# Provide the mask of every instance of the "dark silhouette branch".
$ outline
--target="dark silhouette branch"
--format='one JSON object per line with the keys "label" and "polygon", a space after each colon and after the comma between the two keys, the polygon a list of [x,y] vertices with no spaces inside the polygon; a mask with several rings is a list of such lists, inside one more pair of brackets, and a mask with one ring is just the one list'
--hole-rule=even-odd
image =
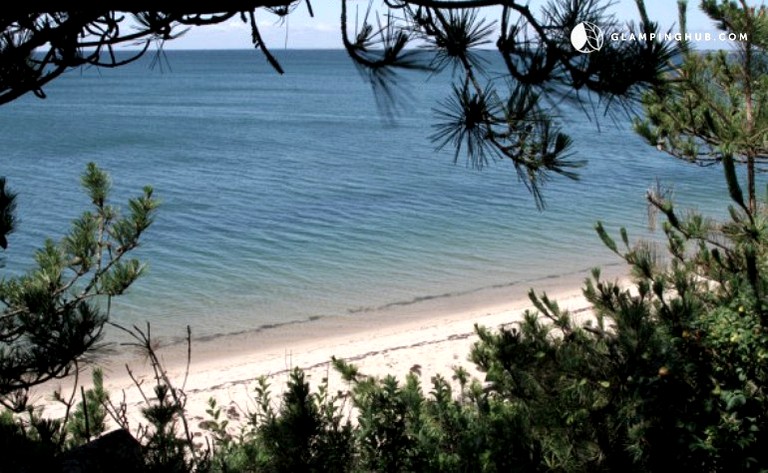
{"label": "dark silhouette branch", "polygon": [[[531,191],[539,208],[543,206],[541,187],[553,174],[576,179],[574,169],[583,163],[570,160],[570,139],[559,131],[554,106],[566,99],[583,104],[582,90],[586,91],[586,101],[602,101],[607,106],[617,102],[625,107],[638,98],[641,89],[658,83],[673,53],[671,46],[649,39],[628,45],[605,42],[602,49],[586,55],[574,50],[567,36],[576,26],[585,21],[601,25],[609,33],[617,24],[606,12],[609,1],[591,0],[555,0],[536,10],[526,2],[509,0],[371,0],[361,24],[350,32],[348,0],[341,0],[340,24],[343,47],[364,78],[371,83],[380,109],[389,118],[401,106],[411,90],[397,74],[403,70],[439,71],[451,65],[458,96],[443,103],[451,108],[437,114],[448,121],[437,124],[436,141],[442,146],[448,144],[468,152],[468,162],[479,168],[494,160],[511,161],[522,183]],[[183,3],[111,2],[103,9],[71,9],[75,5],[34,2],[12,16],[0,16],[4,31],[0,37],[0,106],[30,92],[43,99],[43,86],[70,69],[88,65],[115,68],[139,59],[156,43],[160,49],[165,42],[179,37],[190,27],[218,24],[238,16],[251,27],[251,43],[262,52],[273,69],[282,74],[284,70],[267,46],[256,21],[257,9],[283,18],[296,10],[303,0],[273,0],[223,1],[215,4],[200,2]],[[491,35],[497,35],[496,45],[509,75],[501,79],[486,72],[478,48],[491,42]],[[642,33],[656,32],[656,26],[648,18],[641,0],[637,1]],[[501,6],[500,31],[477,9]],[[116,54],[116,46],[140,44],[142,49]],[[583,109],[597,117],[595,105]],[[304,0],[311,15],[313,6]]]}

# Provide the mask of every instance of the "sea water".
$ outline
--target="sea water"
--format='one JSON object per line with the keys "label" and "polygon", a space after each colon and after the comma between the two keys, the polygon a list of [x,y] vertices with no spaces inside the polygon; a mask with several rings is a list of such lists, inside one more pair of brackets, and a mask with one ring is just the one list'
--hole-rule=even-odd
{"label": "sea water", "polygon": [[86,69],[69,72],[46,87],[45,101],[29,95],[0,108],[0,173],[18,193],[19,230],[10,236],[2,275],[15,275],[32,266],[32,253],[48,237],[60,238],[69,223],[90,205],[78,182],[87,162],[95,161],[112,175],[115,203],[123,202],[149,183],[163,204],[135,255],[148,263],[148,272],[113,306],[113,320],[129,324],[151,321],[155,334],[180,334],[188,323],[198,335],[224,334],[323,317],[364,317],[372,311],[411,306],[440,297],[450,307],[450,299],[486,288],[517,284],[535,287],[538,280],[621,262],[597,238],[593,225],[600,219],[614,235],[624,225],[635,236],[647,235],[646,190],[659,182],[673,185],[678,204],[722,216],[728,200],[720,167],[703,168],[679,161],[647,145],[632,132],[628,117],[595,119],[567,104],[559,108],[564,128],[575,140],[574,158],[588,160],[578,182],[556,177],[544,187],[547,210],[539,211],[509,162],[499,162],[479,171],[468,166],[463,156],[454,164],[453,150],[436,151],[430,137],[436,120],[434,110],[450,91],[451,76],[402,73],[397,81],[404,92],[393,120],[378,111],[372,90],[342,51],[279,51],[286,75],[278,75],[256,51],[172,51],[113,70]]}

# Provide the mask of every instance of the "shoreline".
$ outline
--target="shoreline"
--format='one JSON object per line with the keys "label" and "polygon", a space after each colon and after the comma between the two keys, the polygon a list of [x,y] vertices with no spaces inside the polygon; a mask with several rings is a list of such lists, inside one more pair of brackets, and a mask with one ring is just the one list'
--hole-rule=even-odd
{"label": "shoreline", "polygon": [[[407,300],[389,302],[378,306],[360,306],[346,309],[343,314],[331,315],[312,315],[302,319],[292,319],[280,322],[266,322],[251,328],[210,333],[204,329],[202,335],[195,335],[194,326],[192,332],[192,343],[206,343],[220,340],[235,339],[261,333],[265,335],[291,327],[300,327],[323,320],[354,321],[361,317],[374,323],[384,317],[407,318],[421,317],[430,318],[437,311],[456,311],[455,306],[468,310],[484,305],[491,307],[502,306],[510,301],[510,293],[514,298],[527,297],[528,290],[533,289],[540,292],[548,288],[567,287],[582,284],[585,278],[591,274],[592,267],[552,274],[439,294],[430,294]],[[619,261],[615,263],[597,263],[604,277],[609,279],[624,276],[626,272],[620,269],[626,267],[625,263]],[[186,337],[172,334],[162,333],[153,337],[162,342],[163,347],[186,344]],[[106,343],[115,346],[127,340],[114,338]],[[185,326],[178,326],[176,332],[181,334],[186,330]],[[478,303],[479,297],[486,298],[490,301],[484,304]],[[112,329],[112,336],[117,333],[117,329]],[[141,330],[145,329],[145,325],[140,325]]]}
{"label": "shoreline", "polygon": [[[480,290],[464,300],[430,300],[406,307],[396,307],[361,316],[320,318],[304,322],[280,325],[270,329],[192,340],[190,366],[186,374],[187,343],[166,344],[156,350],[174,386],[183,389],[187,396],[186,410],[193,431],[200,432],[198,424],[207,418],[208,398],[213,397],[230,419],[231,426],[235,428],[253,406],[253,389],[259,376],[266,376],[270,382],[273,403],[277,404],[291,370],[295,367],[302,368],[313,390],[324,378],[328,378],[331,392],[348,387],[330,365],[332,356],[354,363],[363,374],[380,377],[391,374],[402,381],[409,371],[418,371],[426,391],[432,376],[439,374],[450,380],[453,366],[462,365],[474,376],[480,376],[467,358],[475,340],[475,323],[494,329],[519,321],[525,309],[533,309],[527,291],[545,292],[563,308],[576,312],[588,311],[589,305],[582,294],[583,281],[591,272],[585,271],[577,274],[545,279],[532,283]],[[150,364],[123,349],[122,353],[97,360],[93,365],[103,367],[106,388],[114,402],[125,398],[132,430],[138,426],[142,396],[128,375],[125,366],[129,365],[135,376],[143,383],[147,395],[151,395],[152,376]],[[53,389],[58,388],[66,399],[72,388],[72,377],[36,388],[31,394],[32,399],[45,406],[46,416],[63,416],[63,406],[50,400]],[[626,266],[617,267],[603,268],[601,277],[606,280],[626,279]],[[91,386],[90,373],[88,369],[80,375],[80,385]]]}

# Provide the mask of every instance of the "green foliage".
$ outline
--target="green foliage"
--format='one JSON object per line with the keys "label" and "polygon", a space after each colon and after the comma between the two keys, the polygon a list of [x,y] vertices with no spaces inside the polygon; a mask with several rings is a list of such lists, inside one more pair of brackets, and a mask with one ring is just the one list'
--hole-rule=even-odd
{"label": "green foliage", "polygon": [[[675,459],[692,469],[705,464],[710,471],[758,471],[766,468],[768,456],[758,447],[767,440],[763,428],[766,422],[765,373],[768,314],[765,298],[768,287],[766,249],[766,206],[757,201],[756,172],[765,164],[768,120],[765,104],[768,97],[768,11],[765,6],[749,7],[743,2],[703,0],[700,7],[724,32],[747,35],[740,40],[737,54],[722,51],[700,54],[687,47],[669,81],[644,96],[645,120],[635,122],[638,132],[655,146],[675,156],[703,165],[722,162],[731,200],[730,221],[718,224],[695,214],[679,219],[670,202],[651,193],[650,202],[666,216],[665,232],[668,240],[669,261],[666,267],[651,264],[647,252],[632,250],[621,254],[636,270],[638,290],[650,292],[645,316],[659,332],[660,346],[653,351],[659,356],[665,383],[675,382],[678,394],[687,392],[688,400],[678,399],[677,410],[669,414],[678,423],[666,429],[677,432],[682,452],[689,451],[688,457]],[[735,167],[741,162],[747,166],[746,200]],[[662,458],[647,448],[633,447],[638,455],[648,458]],[[632,433],[644,435],[646,427],[634,427]],[[680,2],[683,21],[686,2]],[[642,402],[650,406],[648,395]]]}
{"label": "green foliage", "polygon": [[[272,472],[277,471],[319,471],[358,472],[371,471],[480,472],[535,471],[527,448],[530,442],[517,422],[521,417],[508,403],[490,398],[477,380],[470,380],[465,370],[456,368],[455,377],[461,390],[457,394],[445,378],[438,376],[432,379],[432,390],[424,394],[419,377],[411,372],[402,385],[392,376],[378,379],[362,376],[356,367],[341,360],[333,359],[334,368],[349,379],[349,391],[329,395],[327,379],[323,381],[314,393],[310,392],[301,370],[292,371],[280,408],[273,410],[267,382],[261,377],[256,388],[256,412],[251,414],[247,428],[236,438],[220,434],[220,412],[212,402],[209,414],[213,419],[206,424],[217,441],[212,462],[214,471]],[[348,400],[352,401],[351,410],[344,409]]]}
{"label": "green foliage", "polygon": [[[79,361],[96,348],[109,314],[109,299],[125,291],[141,275],[142,267],[136,260],[126,261],[126,255],[137,246],[144,232],[151,224],[158,204],[150,188],[145,188],[142,196],[130,200],[128,213],[122,218],[118,209],[109,204],[110,180],[106,173],[91,162],[82,176],[82,185],[92,200],[93,208],[74,221],[70,230],[57,244],[49,238],[35,256],[36,267],[23,276],[0,279],[0,403],[11,409],[0,412],[0,451],[14,453],[3,457],[2,471],[50,471],[55,468],[56,456],[65,449],[84,443],[105,431],[108,396],[104,389],[101,369],[93,371],[94,388],[80,392],[82,399],[70,414],[77,392],[68,401],[57,391],[54,398],[65,405],[67,414],[63,419],[51,419],[43,415],[42,410],[27,404],[27,392],[31,387],[79,370]],[[6,248],[5,235],[14,230],[16,224],[15,209],[16,196],[7,189],[4,180],[0,180],[0,247]]]}
{"label": "green foliage", "polygon": [[110,299],[124,292],[142,273],[143,265],[136,260],[126,258],[130,251],[137,247],[143,234],[151,224],[158,204],[150,187],[146,187],[141,196],[129,200],[127,214],[122,216],[117,208],[109,204],[110,181],[108,175],[91,162],[82,177],[82,183],[94,206],[74,221],[68,234],[58,244],[49,239],[35,255],[36,267],[23,276],[0,280],[0,306],[2,310],[0,326],[0,402],[17,411],[25,410],[28,389],[49,380],[66,376],[83,356],[96,347],[109,316]]}
{"label": "green foliage", "polygon": [[42,471],[53,471],[55,455],[59,450],[59,445],[56,433],[60,431],[56,422],[44,421],[37,412],[31,409],[26,412],[24,417],[15,415],[11,411],[3,409],[0,413],[0,451],[4,452],[0,469],[5,472]]}
{"label": "green foliage", "polygon": [[255,391],[257,410],[249,416],[249,424],[236,441],[222,431],[222,423],[218,420],[220,412],[215,409],[215,402],[209,412],[214,420],[208,424],[214,435],[216,453],[211,463],[216,471],[321,472],[339,472],[352,471],[353,457],[352,427],[341,413],[341,397],[329,394],[327,382],[322,383],[316,392],[312,393],[301,370],[296,369],[291,372],[281,404],[277,412],[272,408],[271,395],[265,378],[260,378]]}
{"label": "green foliage", "polygon": [[227,449],[231,444],[232,440],[232,436],[227,429],[229,423],[227,419],[222,419],[222,412],[215,399],[216,398],[211,397],[208,402],[208,409],[206,409],[206,413],[210,418],[203,424],[207,430],[211,433],[213,442],[222,448]]}
{"label": "green foliage", "polygon": [[[133,340],[122,344],[132,347],[145,356],[153,372],[154,382],[151,393],[146,393],[144,384],[135,377],[131,369],[127,367],[128,373],[144,400],[141,412],[148,425],[140,425],[137,432],[137,437],[144,447],[144,463],[147,472],[172,472],[207,471],[209,465],[208,450],[196,449],[185,412],[186,406],[186,395],[182,388],[175,387],[155,349],[155,344],[151,334],[151,327],[148,322],[143,330],[136,326],[129,328],[116,324],[111,324],[129,336]],[[112,416],[124,430],[129,430],[128,420],[113,409]],[[188,355],[191,342],[191,330],[187,326]],[[124,404],[120,411],[125,409]]]}
{"label": "green foliage", "polygon": [[510,403],[526,416],[524,423],[546,469],[568,471],[656,471],[669,468],[687,471],[759,471],[768,466],[768,457],[762,447],[767,440],[763,427],[768,421],[768,404],[764,392],[768,382],[765,360],[768,355],[768,308],[764,300],[768,286],[766,253],[768,238],[765,206],[754,215],[740,206],[732,208],[732,220],[720,225],[695,213],[680,218],[671,202],[649,194],[650,203],[668,217],[664,226],[669,255],[662,261],[653,246],[643,242],[631,247],[622,230],[623,250],[599,224],[601,239],[633,268],[634,287],[627,289],[601,279],[597,270],[583,292],[594,308],[594,317],[583,325],[545,296],[530,295],[538,311],[527,314],[518,327],[494,332],[479,328],[480,339],[470,357],[487,373],[491,394]]}
{"label": "green foliage", "polygon": [[[536,471],[767,471],[768,379],[768,206],[756,202],[755,167],[768,156],[766,130],[768,16],[764,7],[706,0],[701,6],[725,31],[748,34],[739,56],[726,53],[697,54],[684,44],[681,61],[665,80],[660,77],[672,51],[653,41],[622,47],[609,46],[588,56],[577,56],[546,31],[567,31],[584,19],[601,24],[602,10],[589,2],[551,2],[540,19],[524,4],[505,3],[497,46],[514,80],[501,86],[483,73],[480,57],[471,49],[486,42],[491,29],[474,13],[402,4],[402,16],[376,31],[365,19],[354,43],[346,35],[346,7],[342,14],[345,47],[356,62],[368,68],[372,81],[384,84],[385,71],[394,67],[420,68],[413,56],[402,52],[411,32],[437,49],[434,69],[453,65],[457,80],[453,98],[444,102],[434,140],[468,152],[470,163],[479,167],[494,159],[509,159],[541,204],[540,187],[552,173],[571,177],[579,163],[567,159],[570,142],[541,102],[545,90],[586,88],[609,100],[627,98],[639,84],[655,85],[643,98],[647,119],[636,123],[637,130],[655,147],[699,164],[723,163],[731,200],[730,221],[718,223],[696,213],[680,216],[671,201],[652,193],[649,203],[665,217],[666,253],[651,243],[632,244],[624,228],[616,241],[600,223],[596,229],[603,242],[632,268],[632,288],[602,280],[597,269],[583,291],[594,309],[584,322],[544,295],[529,294],[534,306],[517,325],[495,331],[480,327],[470,357],[486,376],[483,384],[456,367],[453,383],[436,375],[427,394],[415,372],[400,381],[391,375],[376,380],[341,360],[332,361],[349,388],[332,395],[326,379],[314,393],[301,370],[292,371],[279,406],[273,407],[269,383],[260,377],[255,392],[255,410],[237,436],[214,399],[209,404],[207,424],[215,450],[212,459],[194,446],[185,415],[185,394],[171,383],[150,343],[150,330],[126,329],[151,362],[156,382],[141,411],[148,423],[141,433],[148,471],[306,472],[327,471],[521,472]],[[110,180],[96,165],[89,165],[82,180],[95,209],[82,215],[59,244],[49,240],[36,255],[37,268],[25,276],[0,282],[0,400],[24,415],[0,414],[0,451],[22,452],[45,467],[64,445],[80,444],[103,430],[109,400],[99,373],[69,420],[50,420],[25,405],[30,386],[67,374],[83,354],[94,348],[109,314],[98,304],[124,292],[143,272],[140,262],[122,257],[137,246],[157,207],[150,188],[129,203],[126,217],[108,204]],[[13,197],[0,179],[0,248],[14,226]],[[746,200],[734,165],[744,162],[748,168]],[[637,1],[646,35],[657,30]],[[541,41],[519,41],[533,30]],[[381,36],[383,58],[372,40]],[[511,8],[520,17],[510,23]]]}
{"label": "green foliage", "polygon": [[423,461],[416,437],[409,432],[413,423],[417,421],[418,408],[423,399],[420,388],[412,382],[414,376],[409,376],[406,384],[402,389],[395,378],[390,375],[381,380],[367,379],[358,383],[354,392],[354,403],[360,412],[358,419],[360,427],[359,436],[361,444],[362,462],[363,469],[371,471],[403,471],[419,469]]}
{"label": "green foliage", "polygon": [[189,461],[188,450],[190,446],[186,440],[177,435],[177,428],[180,416],[184,414],[183,407],[171,393],[173,388],[159,381],[154,388],[154,401],[142,408],[142,414],[149,423],[151,431],[146,435],[145,454],[145,460],[147,464],[147,471],[168,472],[186,472],[192,470],[193,463]]}
{"label": "green foliage", "polygon": [[349,426],[342,424],[341,417],[336,415],[335,409],[327,395],[327,387],[323,388],[316,396],[312,394],[302,372],[296,369],[290,375],[279,413],[260,426],[260,433],[266,453],[273,460],[267,463],[269,470],[286,472],[297,471],[344,471],[345,457],[345,438],[349,438]]}
{"label": "green foliage", "polygon": [[[463,472],[532,471],[530,443],[519,423],[522,418],[517,410],[506,402],[490,396],[478,381],[469,379],[465,370],[457,368],[454,376],[461,390],[455,393],[451,384],[439,374],[431,379],[432,388],[425,394],[422,390],[421,381],[415,373],[409,373],[402,385],[391,375],[382,379],[355,378],[351,392],[354,408],[357,413],[355,435],[358,462],[355,471],[402,471]],[[349,365],[336,360],[336,369],[349,370]]]}
{"label": "green foliage", "polygon": [[[724,32],[735,34],[739,39],[737,52],[720,51],[700,53],[686,45],[677,67],[668,74],[667,80],[645,94],[642,101],[646,117],[635,121],[635,128],[650,144],[679,158],[702,165],[709,165],[728,160],[746,164],[748,171],[748,204],[754,213],[756,208],[755,171],[768,160],[768,111],[764,106],[768,97],[768,12],[764,5],[754,8],[740,2],[706,0],[701,3],[702,9]],[[681,2],[681,25],[685,25],[685,2]]]}
{"label": "green foliage", "polygon": [[78,404],[67,424],[67,431],[71,436],[70,441],[71,445],[81,445],[98,436],[106,431],[107,411],[106,406],[110,396],[104,388],[103,381],[103,371],[99,368],[94,368],[92,375],[93,388],[87,390],[83,390],[83,400]]}
{"label": "green foliage", "polygon": [[[402,383],[390,375],[380,379],[363,376],[356,367],[337,359],[332,364],[350,386],[349,392],[334,397],[313,397],[300,372],[293,372],[281,409],[271,409],[268,384],[262,379],[257,390],[258,412],[252,416],[251,431],[216,454],[221,471],[316,471],[319,459],[333,471],[523,471],[663,471],[670,468],[682,471],[762,471],[768,467],[768,455],[762,447],[767,441],[768,402],[766,398],[768,345],[768,203],[755,212],[735,199],[730,221],[720,223],[693,212],[680,216],[671,201],[651,192],[648,202],[665,217],[666,253],[647,241],[633,244],[623,228],[618,242],[598,223],[598,236],[632,268],[632,287],[602,280],[598,269],[585,284],[584,293],[594,311],[582,320],[543,294],[529,293],[536,311],[528,311],[517,325],[495,331],[477,326],[478,339],[470,358],[486,376],[484,384],[470,379],[465,369],[454,369],[458,392],[444,377],[434,376],[429,393],[424,393],[418,376],[411,372]],[[339,437],[339,401],[351,399],[353,419]],[[741,193],[737,179],[730,183],[732,196]],[[325,409],[333,415],[324,418],[320,413]],[[734,168],[726,162],[726,176]],[[327,384],[318,393],[325,396]]]}

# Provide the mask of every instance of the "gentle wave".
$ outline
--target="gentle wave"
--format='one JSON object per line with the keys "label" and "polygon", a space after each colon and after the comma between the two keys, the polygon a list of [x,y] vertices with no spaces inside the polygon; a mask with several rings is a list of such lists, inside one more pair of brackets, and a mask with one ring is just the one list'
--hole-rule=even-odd
{"label": "gentle wave", "polygon": [[96,161],[113,176],[116,203],[138,193],[143,185],[152,184],[163,205],[137,256],[150,263],[147,275],[115,303],[114,320],[128,324],[151,320],[156,333],[174,335],[189,322],[200,336],[213,336],[324,317],[363,317],[372,311],[400,308],[408,311],[423,302],[481,293],[486,288],[543,281],[547,276],[571,274],[584,268],[617,262],[593,232],[594,222],[602,219],[612,231],[625,224],[633,236],[648,237],[644,193],[657,179],[675,183],[680,202],[722,215],[726,194],[720,170],[695,168],[656,151],[630,132],[628,123],[606,124],[600,131],[577,110],[563,108],[564,129],[574,136],[576,156],[590,161],[578,183],[556,177],[543,188],[548,210],[539,213],[509,162],[497,162],[481,173],[469,168],[463,160],[454,165],[451,150],[436,152],[428,137],[433,132],[433,109],[450,89],[450,78],[402,75],[414,92],[408,110],[391,125],[379,116],[371,93],[342,52],[285,52],[286,76],[279,76],[253,64],[247,51],[233,52],[169,52],[173,73],[157,74],[141,63],[101,73],[70,74],[50,84],[45,102],[29,97],[0,108],[0,135],[5,146],[0,171],[19,192],[20,229],[11,236],[5,274],[18,274],[31,266],[33,250],[48,236],[58,236],[88,204],[87,198],[77,190],[78,176],[88,161]]}

